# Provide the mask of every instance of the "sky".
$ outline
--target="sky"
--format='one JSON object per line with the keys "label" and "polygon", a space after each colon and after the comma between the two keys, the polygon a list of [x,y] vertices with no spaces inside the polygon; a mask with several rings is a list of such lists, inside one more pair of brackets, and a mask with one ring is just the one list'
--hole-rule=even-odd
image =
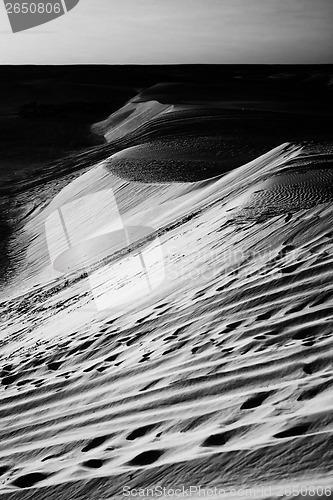
{"label": "sky", "polygon": [[192,63],[235,64],[333,63],[333,0],[82,0],[68,13],[43,25],[18,33],[12,34],[4,3],[0,1],[0,64],[188,64]]}

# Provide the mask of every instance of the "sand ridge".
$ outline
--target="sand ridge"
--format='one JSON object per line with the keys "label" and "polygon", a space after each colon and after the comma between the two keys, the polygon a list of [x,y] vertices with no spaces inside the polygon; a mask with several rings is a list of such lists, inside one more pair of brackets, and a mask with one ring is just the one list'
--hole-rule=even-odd
{"label": "sand ridge", "polygon": [[[33,498],[37,493],[48,499],[64,494],[74,498],[90,498],[97,487],[99,498],[122,498],[124,484],[132,488],[160,486],[170,487],[197,485],[220,488],[273,486],[273,497],[281,484],[332,486],[332,395],[333,373],[332,342],[332,257],[333,247],[331,198],[320,198],[323,183],[330,189],[330,171],[311,173],[303,165],[309,153],[295,145],[285,144],[211,182],[170,184],[134,184],[118,178],[115,191],[127,221],[135,221],[139,212],[125,193],[134,188],[140,213],[150,214],[152,227],[159,232],[172,278],[148,300],[132,304],[125,312],[93,312],[84,278],[69,280],[68,286],[58,286],[65,277],[42,274],[48,256],[43,235],[43,222],[48,214],[63,202],[99,188],[111,174],[103,162],[69,184],[50,205],[28,217],[24,230],[30,239],[30,267],[22,283],[22,295],[1,303],[6,335],[2,340],[0,424],[1,492],[9,498]],[[305,205],[266,212],[260,198],[248,196],[248,191],[259,185],[277,200],[293,199],[297,184],[306,191]],[[251,215],[246,204],[232,206],[238,198],[250,200]],[[295,169],[296,174],[283,174],[284,169]],[[44,287],[30,287],[45,280]]]}

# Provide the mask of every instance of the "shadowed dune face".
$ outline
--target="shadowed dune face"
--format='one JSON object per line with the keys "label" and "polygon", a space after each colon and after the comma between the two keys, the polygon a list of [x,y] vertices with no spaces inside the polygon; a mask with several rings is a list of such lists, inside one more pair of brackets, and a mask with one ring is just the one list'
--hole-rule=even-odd
{"label": "shadowed dune face", "polygon": [[242,98],[237,93],[230,99],[230,89],[221,85],[201,85],[167,83],[156,85],[144,91],[126,103],[124,107],[111,115],[104,121],[94,124],[91,129],[96,134],[103,135],[110,144],[116,141],[128,141],[133,143],[131,147],[124,146],[119,152],[111,156],[108,164],[110,171],[121,177],[134,181],[149,182],[193,182],[224,174],[286,141],[305,141],[326,127],[326,118],[312,110],[306,114],[301,104],[288,101],[287,97],[275,101],[269,99],[261,100],[255,95]]}
{"label": "shadowed dune face", "polygon": [[[266,134],[261,131],[268,127],[280,130],[281,118],[257,111],[248,111],[221,109],[222,110],[198,109],[194,106],[175,108],[137,125],[135,133],[140,135],[139,144],[122,150],[109,158],[107,164],[110,172],[126,179],[143,182],[194,182],[224,174],[229,171],[264,153],[269,149],[278,145],[279,134]],[[127,131],[127,123],[125,119],[122,132],[131,135],[131,130]],[[110,137],[115,130],[111,128]]]}
{"label": "shadowed dune face", "polygon": [[219,137],[204,136],[200,137],[185,137],[174,136],[170,138],[160,139],[126,149],[112,156],[108,162],[109,170],[119,176],[135,181],[146,182],[148,178],[150,182],[195,182],[225,173],[241,163],[241,158],[246,156],[246,147],[242,150],[237,150],[234,145],[222,144]]}
{"label": "shadowed dune face", "polygon": [[[249,489],[251,498],[276,498],[288,489],[305,487],[309,498],[313,498],[311,487],[330,496],[333,479],[332,398],[333,376],[332,338],[333,312],[332,264],[333,260],[332,151],[315,151],[285,142],[287,135],[310,133],[317,124],[315,116],[308,120],[272,111],[220,102],[213,92],[205,101],[196,87],[190,89],[186,102],[184,88],[159,86],[142,94],[93,128],[110,142],[102,151],[78,154],[82,172],[64,169],[43,185],[27,189],[14,198],[21,218],[10,241],[9,255],[16,264],[0,297],[2,324],[0,379],[0,486],[7,499],[124,498],[124,488],[181,488],[224,489],[226,494],[212,493],[211,498],[235,498],[231,489]],[[124,276],[114,280],[114,265],[120,269],[157,239],[162,250],[164,277],[148,295],[137,292],[142,273],[134,272],[124,289]],[[93,295],[89,273],[92,262],[96,271],[110,270],[107,281],[117,296],[131,296],[125,307],[92,307]],[[109,221],[109,207],[116,215]],[[203,497],[193,490],[192,498]]]}

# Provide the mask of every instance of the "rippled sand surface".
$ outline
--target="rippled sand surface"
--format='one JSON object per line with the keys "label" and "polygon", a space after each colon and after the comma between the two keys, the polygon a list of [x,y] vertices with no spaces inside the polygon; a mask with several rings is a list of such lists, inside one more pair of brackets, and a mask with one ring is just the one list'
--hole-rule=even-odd
{"label": "rippled sand surface", "polygon": [[326,203],[332,201],[333,195],[333,174],[332,165],[323,161],[321,157],[310,157],[313,165],[300,168],[299,170],[289,170],[284,173],[272,176],[250,189],[241,204],[239,208],[255,214],[273,213],[279,211],[284,212],[287,210],[298,210],[304,208],[310,208],[319,204]]}
{"label": "rippled sand surface", "polygon": [[[116,176],[114,164],[137,156],[125,150],[75,177],[51,200],[27,214],[12,242],[13,256],[18,259],[20,272],[12,275],[0,306],[2,315],[0,424],[1,430],[0,455],[1,491],[8,499],[123,498],[124,488],[180,488],[225,489],[225,497],[235,497],[231,490],[250,489],[254,498],[288,496],[286,488],[305,488],[306,498],[313,498],[311,486],[319,499],[321,486],[329,497],[333,483],[333,409],[332,306],[333,221],[331,156],[312,153],[294,144],[282,144],[256,159],[213,179],[164,183],[135,181]],[[153,294],[133,300],[125,310],[94,310],[86,275],[74,272],[66,276],[52,271],[43,228],[47,217],[64,204],[101,189],[111,185],[126,224],[137,226],[143,219],[161,241],[167,280]],[[131,258],[131,253],[147,244],[144,238],[100,265],[107,265]],[[188,166],[189,144],[174,159]],[[86,210],[82,224],[91,224],[99,210]],[[169,146],[163,146],[156,155],[163,159]],[[199,492],[193,492],[192,498],[200,498]],[[224,498],[216,492],[210,498]]]}

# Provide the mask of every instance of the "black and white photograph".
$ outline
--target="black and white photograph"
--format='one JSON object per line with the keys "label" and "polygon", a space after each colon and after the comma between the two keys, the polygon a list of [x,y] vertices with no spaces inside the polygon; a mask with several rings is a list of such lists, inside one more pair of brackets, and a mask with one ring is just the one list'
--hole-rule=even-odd
{"label": "black and white photograph", "polygon": [[100,500],[151,499],[232,500],[333,500],[333,0],[6,0],[0,2],[0,500]]}

